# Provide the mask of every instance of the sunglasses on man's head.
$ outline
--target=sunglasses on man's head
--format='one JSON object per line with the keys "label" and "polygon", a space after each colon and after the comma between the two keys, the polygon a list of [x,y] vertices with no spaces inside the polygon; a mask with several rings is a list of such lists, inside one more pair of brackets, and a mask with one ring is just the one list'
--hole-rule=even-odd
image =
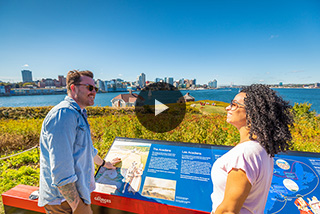
{"label": "sunglasses on man's head", "polygon": [[86,88],[90,91],[96,90],[94,91],[98,92],[99,89],[96,87],[89,84],[76,84],[74,85],[79,85],[86,86]]}

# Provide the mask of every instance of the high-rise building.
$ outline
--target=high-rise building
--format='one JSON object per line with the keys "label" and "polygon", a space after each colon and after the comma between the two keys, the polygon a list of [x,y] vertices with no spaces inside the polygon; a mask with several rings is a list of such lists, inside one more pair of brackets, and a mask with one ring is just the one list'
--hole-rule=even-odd
{"label": "high-rise building", "polygon": [[104,81],[103,81],[99,79],[98,78],[96,82],[99,89],[99,91],[105,91],[105,86]]}
{"label": "high-rise building", "polygon": [[213,81],[209,81],[208,83],[208,87],[211,88],[217,88],[217,81],[215,78]]}
{"label": "high-rise building", "polygon": [[137,78],[137,82],[140,87],[142,88],[146,86],[146,75],[143,73],[141,73]]}
{"label": "high-rise building", "polygon": [[116,81],[119,82],[124,82],[124,80],[119,78],[117,78]]}
{"label": "high-rise building", "polygon": [[33,81],[32,78],[32,72],[29,70],[23,70],[21,71],[22,77],[22,81],[25,82],[32,82]]}
{"label": "high-rise building", "polygon": [[192,81],[192,85],[196,85],[196,79],[193,79]]}
{"label": "high-rise building", "polygon": [[173,77],[165,77],[164,80],[164,82],[169,84],[173,85],[174,80]]}
{"label": "high-rise building", "polygon": [[66,78],[64,76],[60,75],[59,74],[58,79],[60,83],[61,88],[62,87],[66,86]]}
{"label": "high-rise building", "polygon": [[156,78],[155,80],[156,84],[158,82],[160,82],[164,80],[160,78]]}

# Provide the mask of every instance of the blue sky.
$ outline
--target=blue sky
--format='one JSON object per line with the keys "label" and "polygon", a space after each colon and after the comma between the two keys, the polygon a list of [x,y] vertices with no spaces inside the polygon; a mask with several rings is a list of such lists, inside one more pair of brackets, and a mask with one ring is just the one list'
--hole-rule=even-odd
{"label": "blue sky", "polygon": [[67,0],[0,0],[0,81],[21,81],[21,69],[30,69],[35,80],[46,77],[55,79],[59,75],[66,75],[69,70],[78,69],[82,70],[87,69],[92,70],[97,78],[104,80],[119,78],[133,82],[140,73],[145,73],[148,80],[153,80],[157,77],[169,77],[191,79],[196,78],[198,83],[202,84],[214,79],[218,80],[218,85],[264,83],[268,84],[287,83],[311,83],[320,82],[320,1],[316,0],[287,1],[275,0],[262,1],[224,0],[140,0],[103,0],[99,1]]}

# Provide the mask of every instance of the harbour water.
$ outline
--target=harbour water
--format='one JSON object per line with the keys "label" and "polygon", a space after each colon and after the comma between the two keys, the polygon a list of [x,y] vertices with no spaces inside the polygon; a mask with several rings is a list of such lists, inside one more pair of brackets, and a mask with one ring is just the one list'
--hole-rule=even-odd
{"label": "harbour water", "polygon": [[[43,106],[53,106],[59,103],[67,95],[35,95],[33,96],[18,96],[0,97],[0,107],[10,107]],[[287,89],[281,88],[277,88],[273,90],[275,90],[286,100],[290,102],[290,104],[299,103],[308,103],[312,104],[311,109],[316,111],[320,115],[320,89],[311,89],[291,88]],[[183,95],[188,92],[197,100],[214,100],[218,101],[229,102],[239,91],[239,89],[232,88],[230,89],[204,90],[183,90],[181,91]],[[97,93],[95,101],[95,106],[111,106],[111,100],[116,96],[125,92],[120,92],[116,93]]]}

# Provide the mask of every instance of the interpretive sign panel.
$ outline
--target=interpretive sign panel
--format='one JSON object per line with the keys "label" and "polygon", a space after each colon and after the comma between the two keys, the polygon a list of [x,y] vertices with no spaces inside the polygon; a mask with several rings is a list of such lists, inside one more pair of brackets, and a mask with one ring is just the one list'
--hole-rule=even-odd
{"label": "interpretive sign panel", "polygon": [[274,173],[272,182],[268,197],[265,213],[311,213],[320,214],[320,203],[318,200],[320,196],[319,178],[320,172],[320,154],[313,153],[293,152],[288,152],[288,154],[277,155],[274,160]]}
{"label": "interpretive sign panel", "polygon": [[[98,171],[95,177],[97,185],[95,192],[105,194],[117,196],[135,200],[158,203],[164,205],[203,212],[211,212],[211,200],[210,196],[213,190],[211,178],[211,168],[215,160],[227,152],[232,147],[210,145],[138,139],[122,138],[117,137],[114,141],[108,153],[104,159],[109,161],[116,157],[120,157],[123,161],[118,164],[116,170],[109,170],[101,167]],[[320,198],[319,178],[320,170],[320,155],[313,153],[290,152],[275,156],[274,175],[265,211],[265,213],[299,213],[303,210],[309,213],[320,213],[320,204],[317,198]]]}

